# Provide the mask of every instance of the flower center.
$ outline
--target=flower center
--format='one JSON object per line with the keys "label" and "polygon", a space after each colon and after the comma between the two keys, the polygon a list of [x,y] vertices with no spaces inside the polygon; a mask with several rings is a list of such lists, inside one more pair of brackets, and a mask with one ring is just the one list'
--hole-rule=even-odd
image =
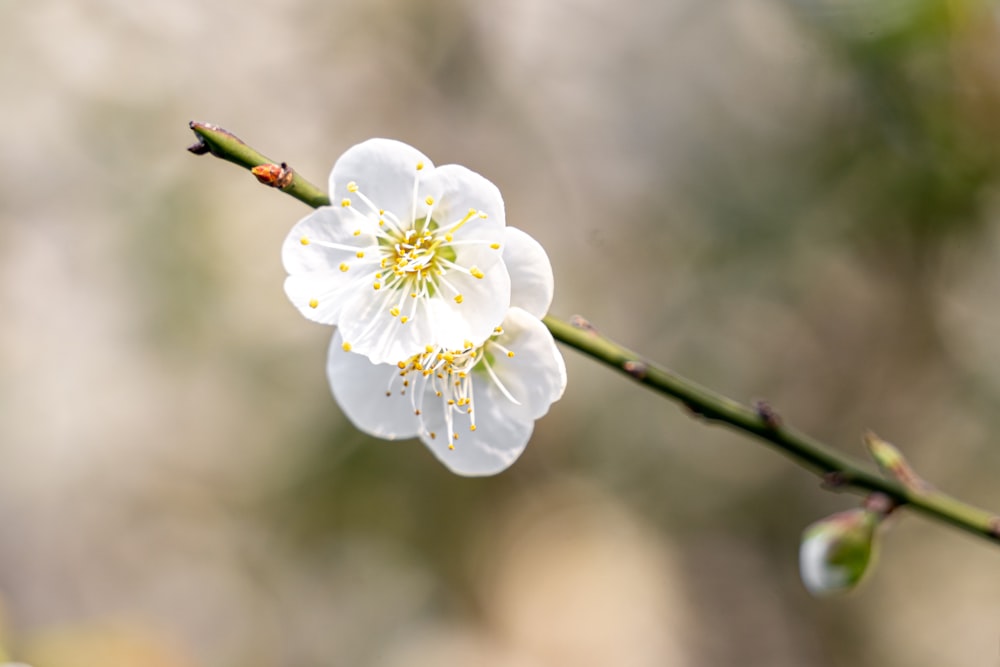
{"label": "flower center", "polygon": [[[475,415],[473,411],[474,397],[473,376],[479,375],[494,383],[506,398],[515,404],[520,404],[508,391],[494,371],[495,356],[498,351],[508,357],[514,357],[514,352],[495,341],[503,332],[502,327],[495,327],[494,336],[478,347],[467,341],[464,348],[453,350],[436,350],[431,346],[427,346],[424,352],[397,363],[399,370],[385,395],[391,396],[395,378],[399,378],[402,385],[400,392],[405,394],[408,389],[412,389],[411,398],[416,416],[422,415],[426,399],[437,400],[444,412],[449,450],[455,450],[455,442],[459,437],[455,422],[467,418],[470,431],[476,431]],[[425,431],[432,440],[439,436],[435,431]]]}

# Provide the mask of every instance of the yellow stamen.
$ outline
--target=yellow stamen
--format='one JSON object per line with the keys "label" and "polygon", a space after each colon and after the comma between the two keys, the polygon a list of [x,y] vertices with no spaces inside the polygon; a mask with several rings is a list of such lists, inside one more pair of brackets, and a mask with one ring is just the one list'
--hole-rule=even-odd
{"label": "yellow stamen", "polygon": [[490,245],[491,248],[495,250],[500,249],[500,247],[501,247],[499,243],[494,243]]}
{"label": "yellow stamen", "polygon": [[484,274],[478,267],[472,266],[469,271],[472,276],[478,279],[484,278]]}
{"label": "yellow stamen", "polygon": [[305,246],[309,244],[310,242],[308,238],[303,236],[300,240],[301,245]]}
{"label": "yellow stamen", "polygon": [[462,294],[459,294],[454,297],[455,302],[459,304],[463,302],[464,298]]}
{"label": "yellow stamen", "polygon": [[348,192],[355,193],[359,190],[357,183],[353,181],[352,181],[347,184],[346,188]]}
{"label": "yellow stamen", "polygon": [[341,263],[339,266],[339,270],[342,272],[345,272],[349,270],[349,265],[345,263]]}
{"label": "yellow stamen", "polygon": [[345,341],[342,345],[342,349],[346,352],[350,352],[352,348],[351,344]]}
{"label": "yellow stamen", "polygon": [[313,299],[308,302],[309,307],[314,309],[318,307],[318,300],[314,299]]}
{"label": "yellow stamen", "polygon": [[341,200],[341,206],[344,207],[349,207],[351,204],[351,200],[347,198],[345,198]]}

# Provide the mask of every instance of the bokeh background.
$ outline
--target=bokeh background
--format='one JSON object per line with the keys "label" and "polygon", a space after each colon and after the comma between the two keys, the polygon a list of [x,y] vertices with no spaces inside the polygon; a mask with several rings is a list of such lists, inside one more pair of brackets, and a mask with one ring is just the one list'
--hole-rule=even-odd
{"label": "bokeh background", "polygon": [[511,222],[541,240],[555,265],[557,315],[585,314],[603,332],[736,399],[767,398],[791,422],[856,456],[866,427],[899,444],[925,477],[971,502],[1000,510],[1000,13],[994,3],[969,0],[576,0],[294,0],[268,3],[0,0],[0,593],[2,654],[38,667],[418,666],[922,666],[1000,664],[1000,551],[954,530],[906,516],[887,534],[875,575],[854,596],[822,602],[807,596],[797,578],[798,539],[805,524],[859,501],[819,490],[816,478],[743,436],[699,423],[661,398],[566,349],[570,383],[515,466],[495,479],[452,477],[418,442],[374,442],[351,429],[329,395],[323,367],[330,330],[302,319],[283,297],[279,243],[307,209],[230,164],[189,154],[189,119],[218,123],[320,184],[343,149],[373,135],[407,140],[437,162],[466,164],[500,185]]}

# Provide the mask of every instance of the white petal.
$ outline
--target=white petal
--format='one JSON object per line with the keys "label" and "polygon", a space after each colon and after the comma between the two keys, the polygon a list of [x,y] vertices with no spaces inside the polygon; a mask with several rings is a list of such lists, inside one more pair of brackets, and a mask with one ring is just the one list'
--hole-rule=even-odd
{"label": "white petal", "polygon": [[[292,229],[284,241],[282,249],[282,261],[287,273],[296,274],[314,271],[332,271],[345,261],[351,264],[357,263],[356,252],[377,250],[376,241],[368,228],[360,235],[353,233],[364,227],[370,227],[372,223],[364,221],[341,207],[321,207],[299,221]],[[348,246],[344,248],[333,248],[329,245]]]}
{"label": "white petal", "polygon": [[435,209],[434,218],[443,224],[461,219],[472,209],[482,213],[487,217],[470,220],[465,226],[473,229],[490,227],[501,228],[505,225],[505,215],[503,199],[497,187],[483,176],[460,165],[444,165],[437,168],[428,177],[428,186],[436,191],[437,202]]}
{"label": "white petal", "polygon": [[554,291],[554,280],[552,268],[548,257],[544,249],[533,237],[515,227],[506,227],[502,256],[511,278],[511,306],[521,308],[538,318],[544,317],[550,307]]}
{"label": "white petal", "polygon": [[327,372],[332,392],[338,404],[348,418],[359,430],[374,436],[387,439],[408,438],[417,435],[420,429],[418,417],[414,413],[411,394],[402,394],[398,367],[388,364],[374,364],[362,355],[342,350],[343,340],[338,330],[332,339],[328,357]]}
{"label": "white petal", "polygon": [[[493,359],[491,366],[494,374],[519,405],[503,397],[506,412],[515,418],[535,420],[547,413],[551,404],[562,396],[567,381],[564,361],[550,332],[538,318],[519,308],[511,308],[503,323],[503,334],[497,338],[496,342],[515,354],[509,358],[489,342],[486,349]],[[474,379],[480,380],[481,374],[478,369]]]}
{"label": "white petal", "polygon": [[[332,202],[336,205],[345,198],[352,199],[352,205],[364,211],[363,204],[357,196],[347,190],[347,185],[352,182],[356,183],[360,191],[379,208],[392,212],[408,225],[412,220],[412,210],[414,202],[414,183],[418,175],[424,180],[435,171],[432,161],[412,146],[395,140],[375,138],[356,145],[347,150],[335,163],[329,179],[329,191]],[[418,171],[417,165],[423,163],[423,168]]]}
{"label": "white petal", "polygon": [[[426,346],[434,343],[434,326],[438,323],[427,315],[422,299],[413,299],[402,290],[383,290],[376,293],[369,286],[367,290],[360,290],[347,296],[338,324],[345,341],[349,342],[354,352],[365,356],[375,363],[395,363],[422,352]],[[400,315],[394,317],[389,310],[398,304],[400,308]],[[403,322],[403,316],[408,316],[407,322]]]}
{"label": "white petal", "polygon": [[[459,437],[454,441],[454,449],[448,449],[449,440],[443,409],[429,406],[433,396],[423,405],[423,424],[426,432],[421,435],[421,439],[442,463],[456,474],[467,476],[479,476],[494,475],[506,469],[518,458],[525,448],[533,429],[534,421],[512,419],[503,408],[504,397],[494,394],[495,388],[477,384],[475,388],[476,394],[476,431],[470,431],[468,419],[464,416],[453,425]],[[436,437],[429,437],[432,431]]]}
{"label": "white petal", "polygon": [[[428,315],[435,323],[434,331],[436,338],[430,343],[448,349],[464,348],[466,341],[478,345],[487,339],[503,319],[508,310],[510,294],[510,279],[503,262],[498,262],[486,271],[481,279],[452,270],[444,276],[450,286],[442,287],[441,294],[428,302]],[[455,302],[455,289],[462,295],[461,303]]]}
{"label": "white petal", "polygon": [[285,292],[290,300],[306,318],[322,324],[335,325],[339,319],[343,303],[341,296],[343,285],[341,278],[339,274],[314,273],[291,275],[286,278],[284,285]]}

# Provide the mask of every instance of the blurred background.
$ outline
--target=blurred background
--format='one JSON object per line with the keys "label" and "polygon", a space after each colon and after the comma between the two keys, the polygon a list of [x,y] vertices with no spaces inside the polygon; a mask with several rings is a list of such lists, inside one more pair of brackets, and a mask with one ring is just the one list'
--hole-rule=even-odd
{"label": "blurred background", "polygon": [[503,191],[510,222],[540,239],[554,261],[557,315],[585,314],[602,332],[742,401],[766,397],[786,419],[856,457],[866,427],[901,446],[925,477],[970,502],[1000,510],[1000,152],[1000,15],[994,3],[969,0],[617,0],[424,0],[134,3],[127,0],[0,2],[0,638],[1,654],[40,667],[433,666],[885,666],[996,665],[1000,659],[1000,551],[952,529],[907,516],[887,534],[875,574],[850,597],[820,602],[805,594],[797,575],[798,536],[810,521],[857,504],[857,497],[823,492],[814,477],[743,436],[697,422],[662,398],[566,349],[570,385],[509,472],[475,481],[452,476],[417,442],[373,441],[352,430],[329,395],[324,369],[329,330],[300,318],[283,295],[279,244],[307,208],[228,163],[189,154],[189,119],[218,123],[321,185],[342,150],[373,135],[407,140],[440,164],[457,161],[491,178]]}

